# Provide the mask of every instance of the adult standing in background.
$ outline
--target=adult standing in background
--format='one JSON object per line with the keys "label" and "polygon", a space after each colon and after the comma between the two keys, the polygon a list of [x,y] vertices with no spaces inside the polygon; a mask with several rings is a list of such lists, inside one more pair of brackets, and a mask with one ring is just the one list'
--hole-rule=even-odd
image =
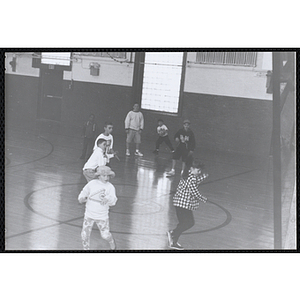
{"label": "adult standing in background", "polygon": [[133,110],[129,112],[128,113],[125,119],[125,130],[127,135],[126,144],[126,156],[130,156],[130,144],[133,140],[136,146],[135,155],[138,156],[142,157],[144,155],[140,152],[141,136],[142,131],[144,128],[144,119],[143,115],[140,111],[140,107],[137,103],[133,105]]}
{"label": "adult standing in background", "polygon": [[85,159],[85,158],[90,156],[93,150],[95,134],[97,127],[94,114],[91,114],[87,122],[84,123],[82,135],[84,139],[83,142],[83,147],[82,154],[80,158],[81,159]]}

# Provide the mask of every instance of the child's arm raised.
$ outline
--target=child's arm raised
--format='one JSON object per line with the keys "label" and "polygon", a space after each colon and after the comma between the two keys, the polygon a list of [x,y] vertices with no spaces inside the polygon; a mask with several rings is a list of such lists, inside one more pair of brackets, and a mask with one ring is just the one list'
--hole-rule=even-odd
{"label": "child's arm raised", "polygon": [[197,183],[199,184],[206,179],[209,175],[207,173],[204,173],[200,174],[197,178],[198,182]]}

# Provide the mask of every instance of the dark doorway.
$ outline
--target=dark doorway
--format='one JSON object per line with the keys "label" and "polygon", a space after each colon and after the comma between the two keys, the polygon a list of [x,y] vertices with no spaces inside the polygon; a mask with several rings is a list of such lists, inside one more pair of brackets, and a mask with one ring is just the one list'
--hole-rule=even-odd
{"label": "dark doorway", "polygon": [[62,94],[63,78],[63,70],[40,69],[40,92],[38,114],[38,119],[44,119],[57,121],[61,121]]}

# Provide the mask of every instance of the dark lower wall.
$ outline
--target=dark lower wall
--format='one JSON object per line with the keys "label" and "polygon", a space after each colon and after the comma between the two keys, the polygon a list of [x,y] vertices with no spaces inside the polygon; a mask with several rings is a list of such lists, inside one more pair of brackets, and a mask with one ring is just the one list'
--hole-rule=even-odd
{"label": "dark lower wall", "polygon": [[[189,119],[191,122],[191,128],[194,132],[198,149],[212,149],[216,150],[237,152],[255,156],[268,155],[270,150],[272,123],[272,102],[268,101],[228,97],[188,93],[184,93],[181,117],[167,116],[155,114],[148,112],[144,113],[148,129],[145,130],[147,135],[155,139],[155,129],[157,117],[162,117],[169,128],[172,137],[181,126],[184,119]],[[150,134],[150,126],[152,131]]]}
{"label": "dark lower wall", "polygon": [[118,86],[112,85],[81,82],[74,81],[71,85],[71,81],[63,81],[63,94],[61,106],[61,122],[42,120],[38,118],[39,89],[40,79],[36,77],[10,75],[6,75],[5,91],[6,107],[6,126],[21,126],[24,128],[33,129],[37,126],[46,130],[63,135],[80,136],[82,132],[81,129],[84,122],[88,119],[90,114],[94,114],[100,131],[102,132],[104,121],[113,121],[116,134],[124,133],[124,121],[126,112],[132,108],[131,95],[132,91],[131,87]]}
{"label": "dark lower wall", "polygon": [[[267,101],[219,96],[185,93],[183,95],[181,116],[173,116],[147,111],[143,111],[145,119],[145,128],[143,137],[154,144],[157,137],[156,132],[157,118],[163,118],[170,131],[171,138],[178,129],[182,127],[182,121],[187,118],[191,120],[191,127],[195,134],[198,149],[212,149],[218,151],[231,151],[255,156],[268,155],[270,148],[272,124],[272,101]],[[35,127],[38,122],[40,127],[46,124],[45,129],[55,129],[55,133],[73,136],[80,136],[82,123],[89,117],[90,113],[94,113],[101,132],[105,120],[111,120],[114,124],[114,135],[124,135],[124,120],[127,113],[131,109],[134,102],[131,87],[81,82],[75,81],[70,87],[70,81],[63,81],[63,94],[61,122],[56,122],[37,121],[37,111],[39,87],[39,78],[15,75],[6,75],[5,89],[6,107],[6,126]]]}
{"label": "dark lower wall", "polygon": [[39,78],[26,76],[14,75],[5,75],[5,114],[6,126],[15,126],[30,127],[35,124],[35,122],[37,115],[38,93],[39,83]]}
{"label": "dark lower wall", "polygon": [[[66,126],[82,126],[92,112],[95,116],[100,132],[103,132],[103,126],[105,121],[112,121],[114,125],[114,133],[119,134],[124,133],[124,121],[126,112],[132,108],[131,100],[132,98],[132,91],[131,87],[103,84],[80,82],[73,82],[72,88],[69,88],[71,82],[67,81],[64,84],[64,90],[62,110],[62,124]],[[74,131],[73,134],[77,134]]]}

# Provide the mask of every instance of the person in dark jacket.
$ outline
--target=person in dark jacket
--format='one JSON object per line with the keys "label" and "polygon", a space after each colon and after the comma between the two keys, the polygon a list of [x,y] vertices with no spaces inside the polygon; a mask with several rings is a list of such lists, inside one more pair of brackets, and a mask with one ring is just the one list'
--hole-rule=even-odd
{"label": "person in dark jacket", "polygon": [[83,141],[83,145],[82,154],[80,158],[80,159],[84,159],[92,154],[93,150],[94,139],[95,137],[95,133],[97,129],[97,124],[96,126],[95,118],[94,114],[91,114],[88,120],[88,121],[85,122],[82,130]]}
{"label": "person in dark jacket", "polygon": [[190,128],[190,121],[188,120],[184,120],[183,124],[183,128],[182,128],[175,134],[174,138],[177,144],[177,146],[172,156],[172,166],[171,171],[167,172],[167,176],[170,177],[175,175],[175,171],[176,161],[182,159],[182,169],[181,174],[182,174],[185,168],[186,164],[191,164],[193,160],[193,153],[196,145],[195,141],[195,137],[193,132]]}

